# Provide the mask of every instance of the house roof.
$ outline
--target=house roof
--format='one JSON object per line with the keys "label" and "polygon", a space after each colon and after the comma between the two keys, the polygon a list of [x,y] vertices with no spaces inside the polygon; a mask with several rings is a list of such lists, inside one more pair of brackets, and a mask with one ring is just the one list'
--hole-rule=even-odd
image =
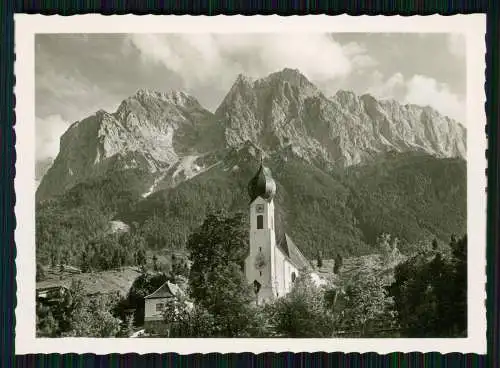
{"label": "house roof", "polygon": [[41,292],[49,290],[59,289],[63,288],[66,289],[70,289],[65,285],[64,285],[53,283],[55,284],[48,284],[41,286],[37,285],[36,287],[36,291]]}
{"label": "house roof", "polygon": [[132,267],[127,267],[122,270],[113,270],[91,273],[64,273],[62,279],[60,274],[56,273],[48,272],[45,280],[36,283],[36,289],[39,290],[47,288],[60,287],[71,289],[72,281],[81,281],[83,289],[85,294],[90,295],[97,293],[102,293],[102,294],[118,292],[122,295],[126,295],[129,291],[134,281],[142,272]]}
{"label": "house roof", "polygon": [[145,299],[163,298],[177,296],[175,295],[183,294],[182,290],[175,284],[171,283],[167,281],[155,291],[151,294],[146,296]]}
{"label": "house roof", "polygon": [[310,268],[309,260],[304,256],[289,236],[285,233],[276,233],[276,244],[277,246],[297,269]]}

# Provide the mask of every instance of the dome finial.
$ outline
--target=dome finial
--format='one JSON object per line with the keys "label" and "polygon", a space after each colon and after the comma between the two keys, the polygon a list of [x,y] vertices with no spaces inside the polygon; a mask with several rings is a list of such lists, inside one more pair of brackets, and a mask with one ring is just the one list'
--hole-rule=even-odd
{"label": "dome finial", "polygon": [[251,201],[255,200],[257,197],[261,197],[266,200],[271,200],[274,196],[276,192],[276,183],[272,177],[270,169],[263,165],[263,153],[264,152],[260,151],[260,166],[256,174],[250,181],[248,186],[248,190]]}

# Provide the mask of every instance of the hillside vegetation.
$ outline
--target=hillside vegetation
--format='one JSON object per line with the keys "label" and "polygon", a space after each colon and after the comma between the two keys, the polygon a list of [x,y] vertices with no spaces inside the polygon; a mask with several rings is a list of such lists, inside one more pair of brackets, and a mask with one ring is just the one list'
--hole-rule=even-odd
{"label": "hillside vegetation", "polygon": [[[401,239],[400,249],[404,252],[410,251],[419,242],[436,238],[442,242],[447,241],[452,233],[462,233],[466,226],[466,163],[460,159],[441,159],[422,154],[392,154],[365,165],[352,167],[328,173],[298,158],[276,154],[266,162],[277,182],[276,209],[277,223],[287,231],[308,257],[313,258],[319,250],[328,258],[332,258],[338,253],[349,257],[372,253],[378,236],[385,231]],[[44,263],[55,257],[70,257],[77,263],[89,241],[108,238],[105,254],[113,254],[113,248],[128,244],[127,253],[131,256],[138,248],[182,250],[189,235],[202,221],[209,209],[224,209],[230,212],[247,212],[248,206],[247,183],[257,169],[257,160],[242,150],[236,155],[229,155],[226,160],[197,176],[144,198],[140,194],[142,188],[135,175],[122,173],[76,186],[64,195],[37,205],[37,247],[39,260]],[[119,236],[107,233],[111,219],[123,221],[131,227],[130,233]]]}

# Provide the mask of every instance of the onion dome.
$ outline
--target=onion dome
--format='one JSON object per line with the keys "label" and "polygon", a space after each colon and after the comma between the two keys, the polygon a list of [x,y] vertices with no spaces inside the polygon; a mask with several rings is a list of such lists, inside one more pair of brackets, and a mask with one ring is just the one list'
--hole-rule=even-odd
{"label": "onion dome", "polygon": [[276,193],[276,183],[272,177],[270,169],[266,167],[261,163],[260,167],[258,171],[255,176],[251,179],[248,185],[248,192],[252,203],[257,197],[261,197],[264,199],[269,201],[273,198]]}

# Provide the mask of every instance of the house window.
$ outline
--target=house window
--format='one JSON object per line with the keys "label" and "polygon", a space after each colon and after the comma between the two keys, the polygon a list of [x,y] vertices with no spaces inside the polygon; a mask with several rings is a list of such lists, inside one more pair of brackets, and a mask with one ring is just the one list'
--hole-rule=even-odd
{"label": "house window", "polygon": [[292,272],[291,277],[291,281],[294,282],[295,282],[296,277],[296,273],[294,272]]}
{"label": "house window", "polygon": [[164,304],[162,303],[157,303],[156,306],[156,311],[158,312],[163,311],[164,307]]}
{"label": "house window", "polygon": [[262,271],[259,271],[260,276],[262,276]]}
{"label": "house window", "polygon": [[262,247],[259,247],[259,252],[263,251],[262,250]]}
{"label": "house window", "polygon": [[263,229],[263,215],[258,215],[257,218],[257,229]]}

